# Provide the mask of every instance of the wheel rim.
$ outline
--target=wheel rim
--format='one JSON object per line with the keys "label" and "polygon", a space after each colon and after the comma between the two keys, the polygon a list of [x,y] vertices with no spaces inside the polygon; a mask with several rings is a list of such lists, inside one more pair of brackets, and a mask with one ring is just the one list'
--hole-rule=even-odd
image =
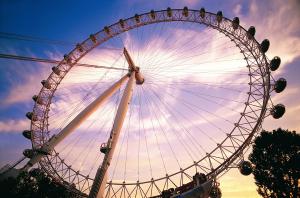
{"label": "wheel rim", "polygon": [[[52,99],[57,87],[73,66],[76,63],[93,49],[117,35],[121,33],[138,27],[161,22],[180,21],[198,23],[204,24],[221,32],[234,42],[242,52],[246,60],[248,66],[250,77],[249,95],[243,113],[234,129],[228,135],[225,139],[203,158],[191,165],[183,168],[176,172],[166,176],[147,181],[126,183],[118,182],[108,182],[107,191],[114,189],[122,189],[127,185],[133,185],[138,189],[140,185],[155,186],[157,181],[173,182],[172,176],[180,175],[183,177],[190,177],[191,175],[187,174],[188,170],[195,169],[196,167],[206,173],[210,177],[215,177],[230,167],[228,166],[238,160],[243,151],[249,144],[254,134],[259,131],[262,121],[266,115],[270,89],[270,74],[267,61],[265,55],[261,52],[259,43],[254,39],[248,39],[246,30],[240,26],[237,30],[233,29],[231,20],[223,17],[222,22],[219,24],[216,19],[216,14],[207,12],[205,17],[201,18],[198,10],[188,10],[188,17],[184,17],[182,9],[173,9],[171,19],[167,14],[166,10],[155,12],[155,19],[151,18],[151,12],[140,15],[140,23],[137,23],[135,17],[130,18],[123,21],[127,28],[122,28],[119,22],[108,27],[112,31],[108,35],[104,29],[94,35],[99,42],[95,43],[89,38],[80,44],[85,49],[82,53],[77,47],[67,55],[72,59],[68,64],[65,59],[57,66],[62,72],[62,76],[58,76],[54,73],[51,73],[47,80],[53,87],[49,90],[43,87],[38,96],[43,99],[45,104],[41,105],[36,102],[33,112],[40,118],[36,121],[31,123],[31,129],[34,133],[32,140],[34,148],[41,147],[49,137],[47,136],[48,128],[48,115]],[[85,192],[89,190],[89,184],[87,189],[86,184],[93,182],[91,177],[82,174],[65,163],[55,150],[52,155],[44,158],[40,163],[45,171],[60,181],[66,180],[65,175],[73,175],[70,180],[78,180],[77,187],[79,190]],[[250,108],[253,114],[259,111],[258,116],[255,123],[249,123],[247,112]],[[245,133],[243,136],[245,142],[237,143],[237,138],[231,135],[235,135],[236,130],[240,130],[241,134]],[[204,168],[200,165],[203,160],[212,161],[210,171]],[[244,122],[250,126],[251,130],[241,124]],[[60,167],[64,174],[58,173],[57,168]],[[223,159],[214,153],[220,154],[224,153]],[[226,152],[232,153],[226,157]]]}

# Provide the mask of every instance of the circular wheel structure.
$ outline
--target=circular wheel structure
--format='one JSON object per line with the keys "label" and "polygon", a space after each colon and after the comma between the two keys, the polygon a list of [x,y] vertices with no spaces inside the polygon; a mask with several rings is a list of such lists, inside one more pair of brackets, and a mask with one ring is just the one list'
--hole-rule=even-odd
{"label": "circular wheel structure", "polygon": [[[170,9],[140,14],[106,27],[79,44],[56,66],[52,68],[53,72],[42,82],[43,86],[38,95],[33,97],[35,101],[33,112],[26,115],[31,119],[31,129],[28,136],[31,140],[33,149],[24,153],[30,157],[37,154],[44,156],[38,162],[46,173],[67,187],[76,187],[78,194],[82,196],[89,194],[97,169],[104,160],[107,139],[111,136],[111,132],[118,105],[125,90],[125,85],[120,86],[104,104],[96,110],[70,134],[62,140],[53,149],[49,149],[49,142],[57,137],[65,127],[93,101],[118,80],[132,72],[124,53],[126,48],[136,66],[143,75],[146,82],[135,85],[119,139],[109,171],[104,197],[154,197],[171,188],[181,191],[188,187],[196,173],[204,173],[208,179],[218,178],[229,169],[237,166],[244,160],[243,155],[254,136],[260,132],[264,118],[272,114],[275,119],[281,117],[284,112],[284,105],[273,105],[270,99],[270,93],[274,90],[281,93],[286,84],[286,80],[274,81],[270,73],[281,63],[277,57],[270,62],[265,55],[269,45],[268,39],[260,43],[254,38],[255,28],[251,27],[247,30],[239,25],[239,18],[231,20],[222,16],[222,11],[215,14],[202,10]],[[80,60],[90,65],[80,64]]]}

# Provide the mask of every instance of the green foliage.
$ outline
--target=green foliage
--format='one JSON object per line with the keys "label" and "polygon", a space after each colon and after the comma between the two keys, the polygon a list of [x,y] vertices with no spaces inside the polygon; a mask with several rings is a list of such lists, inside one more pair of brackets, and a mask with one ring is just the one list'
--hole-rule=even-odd
{"label": "green foliage", "polygon": [[280,198],[289,197],[300,197],[300,191],[299,187],[300,177],[300,135],[295,132],[296,131],[291,132],[287,130],[278,129],[271,132],[263,131],[260,136],[255,139],[252,152],[249,157],[249,159],[254,165],[254,172],[253,172],[256,183],[258,187],[258,193],[264,197]]}
{"label": "green foliage", "polygon": [[0,193],[2,198],[57,198],[76,197],[72,193],[68,192],[66,188],[52,180],[51,178],[46,176],[43,171],[39,169],[35,169],[29,172],[24,172],[20,173],[18,177],[14,178],[10,177],[0,182]]}

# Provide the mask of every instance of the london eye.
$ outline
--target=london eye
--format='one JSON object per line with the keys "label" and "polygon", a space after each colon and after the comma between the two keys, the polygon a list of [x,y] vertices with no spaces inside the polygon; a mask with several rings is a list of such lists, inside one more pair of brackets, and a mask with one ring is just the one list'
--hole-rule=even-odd
{"label": "london eye", "polygon": [[[207,197],[212,188],[217,188],[217,179],[232,168],[239,168],[242,174],[247,175],[251,173],[251,164],[243,157],[253,139],[261,130],[264,119],[269,116],[277,119],[284,115],[285,109],[284,104],[272,104],[271,95],[282,92],[286,86],[285,78],[273,79],[272,74],[280,65],[280,58],[276,56],[269,60],[265,53],[269,50],[270,43],[268,38],[260,42],[255,39],[255,26],[247,28],[241,27],[238,16],[231,20],[223,16],[222,12],[212,13],[203,9],[193,10],[186,7],[182,9],[152,10],[148,13],[138,14],[105,27],[81,42],[56,65],[52,69],[49,77],[41,82],[42,88],[33,98],[35,104],[32,111],[25,114],[31,121],[31,128],[22,133],[32,142],[32,148],[24,151],[24,155],[30,159],[22,170],[27,170],[38,164],[46,173],[66,187],[84,197],[172,197],[180,196],[187,197],[197,193]],[[89,65],[77,65],[78,61],[83,61]]]}

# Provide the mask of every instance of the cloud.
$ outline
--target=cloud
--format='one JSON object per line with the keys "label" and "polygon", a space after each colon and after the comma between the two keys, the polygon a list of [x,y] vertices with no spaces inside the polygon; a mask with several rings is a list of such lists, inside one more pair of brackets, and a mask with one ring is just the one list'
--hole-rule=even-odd
{"label": "cloud", "polygon": [[297,130],[295,131],[300,132],[300,121],[299,117],[300,109],[299,102],[300,90],[298,86],[294,87],[293,86],[289,86],[283,93],[276,94],[272,99],[274,104],[275,105],[280,103],[285,105],[286,109],[286,112],[281,119],[275,120],[271,116],[265,119],[264,128],[267,130],[272,130],[280,127],[286,129],[293,130]]}
{"label": "cloud", "polygon": [[292,61],[299,56],[300,44],[300,34],[299,30],[300,14],[299,10],[300,8],[298,0],[280,1],[282,0],[266,1],[253,0],[249,2],[250,6],[249,11],[246,15],[241,16],[241,23],[246,24],[245,27],[248,27],[253,24],[256,28],[256,37],[259,43],[260,42],[267,37],[270,41],[270,48],[267,54],[270,59],[274,56],[280,56],[282,60],[283,66]]}
{"label": "cloud", "polygon": [[24,119],[20,120],[10,120],[0,121],[0,133],[19,133],[29,128],[30,122],[28,120]]}
{"label": "cloud", "polygon": [[237,3],[235,7],[233,9],[233,13],[238,16],[241,15],[242,5],[238,3]]}
{"label": "cloud", "polygon": [[25,80],[20,83],[14,83],[8,94],[8,95],[4,100],[1,105],[7,106],[18,103],[22,103],[30,101],[32,96],[35,94],[37,94],[39,90],[40,87],[41,89],[40,79],[44,79],[40,76],[45,76],[39,73],[35,73],[33,74],[28,74],[24,76],[23,75],[24,79]]}
{"label": "cloud", "polygon": [[[13,61],[9,60],[11,61],[5,63],[8,69],[5,71],[7,78],[7,84],[10,88],[4,99],[0,101],[0,106],[4,107],[8,107],[14,104],[26,103],[32,100],[31,98],[34,94],[38,94],[41,87],[41,80],[45,79],[50,72],[50,68],[49,64],[19,61]],[[27,56],[36,57],[36,55],[29,51]],[[16,54],[16,52],[9,48],[8,51],[13,54]]]}
{"label": "cloud", "polygon": [[[3,106],[9,106],[15,104],[21,103],[25,103],[31,101],[32,96],[39,93],[42,86],[40,82],[48,77],[52,71],[51,70],[52,65],[41,63],[37,63],[29,64],[25,62],[17,62],[10,68],[15,71],[15,75],[10,77],[11,86],[10,90],[7,95],[4,99],[0,104]],[[99,79],[99,75],[104,73],[100,71],[95,69],[92,75],[86,76],[83,78],[78,78],[78,73],[83,74],[89,70],[93,70],[93,68],[75,67],[66,77],[60,87],[70,87],[74,86],[74,83],[77,84],[81,83],[81,87],[83,88],[87,87],[85,83],[96,83]],[[112,52],[104,53],[104,56],[88,57],[85,63],[97,65],[98,64],[97,59],[107,60],[105,65],[111,63],[112,55],[116,52]],[[47,51],[45,53],[50,57],[48,59],[59,60],[63,57],[57,52],[53,52]],[[36,55],[31,52],[29,56],[36,57]],[[96,49],[95,51],[97,55],[100,51]]]}

